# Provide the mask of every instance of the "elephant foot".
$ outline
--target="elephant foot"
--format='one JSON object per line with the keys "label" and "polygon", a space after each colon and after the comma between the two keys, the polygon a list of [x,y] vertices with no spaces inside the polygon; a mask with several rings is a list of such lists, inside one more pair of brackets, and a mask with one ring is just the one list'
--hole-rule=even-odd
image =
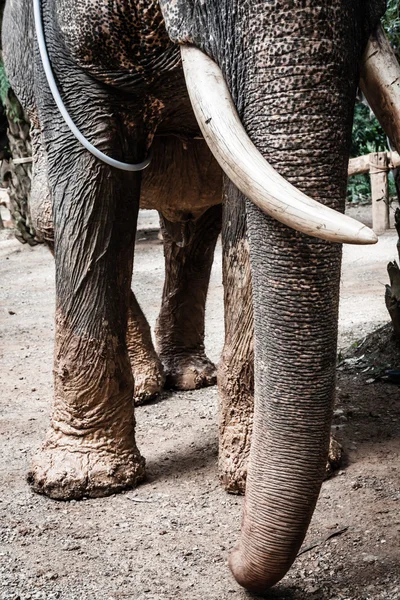
{"label": "elephant foot", "polygon": [[145,478],[145,461],[134,445],[130,451],[125,450],[121,452],[110,447],[109,440],[104,440],[103,445],[99,439],[93,440],[92,445],[85,439],[75,436],[67,436],[52,431],[40,450],[34,458],[32,466],[27,478],[28,482],[35,492],[46,495],[53,499],[64,500],[81,499],[85,497],[98,497],[110,495],[135,486]]}
{"label": "elephant foot", "polygon": [[[240,355],[229,352],[225,349],[218,368],[219,406],[219,478],[224,488],[228,493],[237,494],[244,494],[245,490],[247,474],[247,466],[250,450],[253,422],[254,403],[253,390],[253,361],[248,359],[252,352],[251,348],[245,348],[244,352]],[[242,360],[238,360],[238,356],[242,356]]]}
{"label": "elephant foot", "polygon": [[220,431],[219,454],[219,478],[224,488],[228,493],[237,494],[244,494],[245,490],[247,474],[247,466],[250,449],[252,426],[252,414],[246,411],[241,415],[236,414],[226,423],[224,417],[231,417],[220,410]]}
{"label": "elephant foot", "polygon": [[157,356],[157,360],[146,366],[138,372],[134,373],[134,379],[135,383],[134,390],[134,403],[136,407],[152,400],[163,390],[166,379],[163,366]]}
{"label": "elephant foot", "polygon": [[331,433],[328,455],[328,458],[326,466],[326,470],[325,479],[329,478],[341,465],[343,454],[343,449],[341,445]]}
{"label": "elephant foot", "polygon": [[247,474],[247,467],[248,453],[244,457],[235,457],[239,459],[235,464],[235,459],[231,460],[230,458],[226,459],[222,465],[221,459],[219,462],[219,477],[225,491],[231,494],[244,495],[245,491]]}
{"label": "elephant foot", "polygon": [[207,357],[204,353],[185,356],[172,356],[172,358],[161,357],[166,373],[166,382],[165,387],[169,388],[173,388],[181,390],[192,390],[215,385],[217,380],[217,375],[216,366]]}

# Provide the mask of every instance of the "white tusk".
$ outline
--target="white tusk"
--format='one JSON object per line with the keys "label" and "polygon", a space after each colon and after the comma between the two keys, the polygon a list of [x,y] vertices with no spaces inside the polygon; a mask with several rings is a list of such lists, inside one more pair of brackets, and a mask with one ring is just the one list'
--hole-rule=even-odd
{"label": "white tusk", "polygon": [[263,157],[251,141],[241,123],[221,71],[217,64],[195,47],[183,45],[181,51],[186,82],[193,109],[203,135],[211,151],[225,173],[241,192],[264,212],[290,227],[309,235],[335,242],[355,244],[369,244],[376,243],[378,238],[369,228],[350,218],[313,200],[298,190],[283,178]]}
{"label": "white tusk", "polygon": [[394,144],[398,152],[400,152],[400,67],[381,24],[370,37],[362,63],[360,78],[360,86],[371,108],[377,117],[386,133]]}

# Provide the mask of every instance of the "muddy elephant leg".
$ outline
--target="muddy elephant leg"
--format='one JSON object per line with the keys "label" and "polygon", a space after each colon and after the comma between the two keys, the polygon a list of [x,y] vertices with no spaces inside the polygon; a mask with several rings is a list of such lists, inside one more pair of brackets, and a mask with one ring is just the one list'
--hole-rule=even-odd
{"label": "muddy elephant leg", "polygon": [[226,490],[232,493],[244,493],[252,429],[254,384],[253,315],[251,278],[248,243],[246,233],[246,223],[245,204],[242,196],[231,182],[227,180],[224,187],[223,226],[222,231],[225,322],[225,342],[218,370],[218,381],[220,402],[219,407],[219,476]]}
{"label": "muddy elephant leg", "polygon": [[[63,196],[62,209],[57,198],[55,204],[55,247],[57,303],[56,307],[55,380],[55,394],[50,429],[41,450],[34,458],[29,480],[35,490],[54,498],[65,499],[106,495],[136,484],[144,476],[144,462],[137,449],[134,438],[133,381],[125,339],[132,267],[134,235],[139,194],[138,176],[118,174],[86,157],[83,165],[76,164],[78,182],[85,187],[85,202],[74,201],[70,187],[61,191],[56,188],[54,194]],[[84,181],[85,174],[97,172],[100,184],[97,188]],[[122,200],[133,188],[136,193],[136,207],[131,195],[131,206]]]}
{"label": "muddy elephant leg", "polygon": [[[75,173],[62,190],[55,186],[54,195],[56,282],[56,331],[54,375],[55,393],[50,429],[41,450],[34,458],[29,480],[35,490],[54,498],[65,499],[106,495],[136,484],[144,476],[144,462],[137,449],[134,438],[133,381],[125,339],[133,257],[134,237],[138,207],[140,181],[137,175],[118,173],[85,155],[75,165]],[[71,180],[83,190],[85,198],[75,197],[76,189],[70,187]],[[97,185],[86,180],[85,173],[96,174]]]}
{"label": "muddy elephant leg", "polygon": [[166,272],[161,311],[157,323],[156,332],[158,352],[166,370],[167,386],[188,390],[216,384],[216,367],[206,356],[204,345],[204,323],[206,298],[216,242],[221,228],[221,204],[207,210],[194,224],[195,228],[187,245],[179,246],[174,242],[168,231],[170,228],[164,217],[160,217],[164,243],[165,265]]}
{"label": "muddy elephant leg", "polygon": [[[134,402],[138,405],[150,400],[162,390],[165,382],[165,377],[161,361],[158,357],[152,342],[150,328],[144,315],[132,291],[131,293],[128,310],[127,346],[135,383]],[[52,214],[52,205],[48,177],[46,156],[41,138],[40,126],[38,122],[38,118],[36,114],[30,116],[36,126],[32,126],[31,133],[33,152],[33,173],[30,205],[33,223],[38,236],[47,244],[52,252],[54,247],[54,230]]]}
{"label": "muddy elephant leg", "polygon": [[135,384],[134,399],[136,405],[140,405],[154,398],[163,388],[165,381],[165,376],[163,366],[154,348],[152,340],[150,327],[133,292],[131,290],[129,305],[128,319],[127,346]]}
{"label": "muddy elephant leg", "polygon": [[[45,119],[48,170],[53,210],[56,275],[56,322],[54,364],[54,398],[50,428],[39,452],[35,455],[28,479],[35,491],[60,499],[103,496],[135,485],[144,477],[144,461],[137,448],[134,435],[133,379],[126,343],[126,336],[133,261],[134,241],[140,194],[140,174],[115,170],[94,158],[72,136],[48,99],[39,116]],[[143,147],[135,147],[135,140],[129,144],[129,151],[122,152],[124,142],[116,136],[117,127],[112,119],[116,111],[103,88],[98,89],[79,74],[74,73],[80,94],[71,99],[71,110],[77,109],[72,100],[80,102],[81,94],[86,95],[92,119],[83,131],[108,154],[135,163],[144,153]]]}

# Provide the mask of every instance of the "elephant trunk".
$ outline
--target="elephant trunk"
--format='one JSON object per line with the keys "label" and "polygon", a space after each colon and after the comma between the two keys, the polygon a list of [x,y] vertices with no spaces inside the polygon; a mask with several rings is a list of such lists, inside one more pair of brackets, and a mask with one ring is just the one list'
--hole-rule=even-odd
{"label": "elephant trunk", "polygon": [[[195,2],[160,0],[172,39],[201,49],[218,64],[222,71],[241,124],[229,115],[229,126],[221,129],[216,116],[225,117],[226,93],[213,94],[219,84],[219,74],[211,77],[206,102],[201,102],[197,93],[204,78],[199,68],[195,94],[189,91],[194,109],[206,140],[226,174],[248,199],[247,210],[253,290],[255,342],[255,409],[241,537],[230,559],[231,568],[237,580],[250,591],[263,592],[283,577],[295,558],[303,540],[317,500],[326,465],[334,394],[341,253],[341,247],[326,240],[345,240],[334,224],[345,225],[339,214],[328,235],[319,235],[319,224],[327,230],[330,211],[324,212],[324,222],[311,217],[312,227],[304,224],[303,216],[317,209],[311,199],[340,212],[344,211],[353,111],[361,57],[368,35],[384,10],[385,1],[346,0],[243,2],[236,0],[219,0],[215,2]],[[184,69],[187,77],[188,53],[183,49]],[[276,172],[294,187],[289,189],[276,176]],[[284,208],[283,188],[290,200]],[[260,154],[266,163],[261,167]]]}
{"label": "elephant trunk", "polygon": [[[255,339],[255,411],[242,526],[240,540],[230,559],[230,566],[237,581],[249,590],[260,593],[280,580],[292,564],[303,541],[315,507],[325,472],[334,397],[341,253],[341,246],[306,236],[279,223],[248,202],[247,209],[253,288]],[[279,40],[268,16],[260,23],[266,43],[250,51],[245,69],[235,73],[233,95],[245,128],[256,147],[278,171],[298,189],[320,203],[343,212],[346,190],[348,157],[357,78],[357,58],[354,54],[354,25],[357,15],[349,13],[351,4],[337,0],[323,3],[311,18],[309,5],[296,13],[296,36],[291,40],[289,33],[293,24],[292,16],[286,12],[274,17],[281,25]],[[240,99],[244,89],[248,91],[246,99]]]}
{"label": "elephant trunk", "polygon": [[[292,564],[304,538],[316,504],[326,465],[334,394],[341,253],[341,246],[298,233],[260,211],[253,203],[247,202],[247,209],[253,288],[255,336],[255,405],[253,434],[240,541],[230,558],[230,566],[237,581],[249,590],[261,593],[281,579]],[[260,3],[247,3],[240,29],[244,45],[228,45],[217,59],[223,70],[241,121],[250,139],[264,158],[298,190],[324,205],[343,212],[345,198],[352,119],[358,73],[357,62],[362,49],[355,36],[357,17],[356,7],[344,0],[326,0],[313,7],[297,4],[295,19],[284,5],[264,5],[265,14],[260,14]]]}
{"label": "elephant trunk", "polygon": [[255,320],[255,408],[252,443],[248,471],[244,512],[240,542],[230,558],[230,566],[237,581],[249,590],[261,592],[281,579],[291,566],[302,543],[315,507],[326,466],[335,382],[337,314],[340,273],[340,248],[303,239],[261,215],[248,205],[250,234]]}

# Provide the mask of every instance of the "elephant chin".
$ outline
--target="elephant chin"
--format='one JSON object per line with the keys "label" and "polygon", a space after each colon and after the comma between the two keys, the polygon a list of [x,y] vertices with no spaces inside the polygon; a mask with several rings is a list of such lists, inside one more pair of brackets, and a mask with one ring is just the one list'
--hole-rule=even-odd
{"label": "elephant chin", "polygon": [[286,181],[264,158],[251,141],[240,121],[228,88],[218,65],[201,51],[193,46],[181,45],[181,51],[186,83],[194,112],[203,135],[211,151],[225,173],[241,192],[264,212],[292,228],[311,236],[334,242],[357,244],[372,244],[377,242],[378,238],[370,229],[358,222],[336,211],[313,200]]}
{"label": "elephant chin", "polygon": [[400,153],[400,66],[381,25],[380,25],[369,40],[361,67],[360,86],[369,104],[389,138],[394,143],[396,150]]}

